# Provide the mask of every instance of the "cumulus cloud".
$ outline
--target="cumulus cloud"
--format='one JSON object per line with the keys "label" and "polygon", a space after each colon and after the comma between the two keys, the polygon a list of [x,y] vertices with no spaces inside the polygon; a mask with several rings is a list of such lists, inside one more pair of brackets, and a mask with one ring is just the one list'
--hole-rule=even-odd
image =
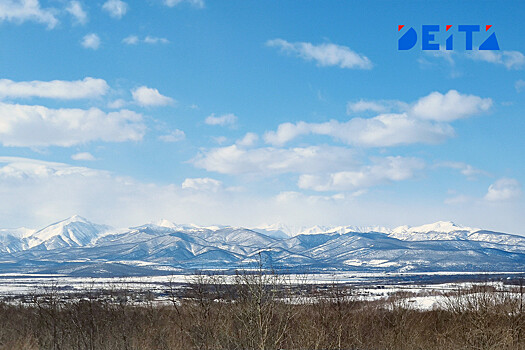
{"label": "cumulus cloud", "polygon": [[101,43],[101,41],[98,35],[94,33],[91,33],[84,36],[81,42],[81,45],[85,48],[89,49],[96,50],[98,49]]}
{"label": "cumulus cloud", "polygon": [[165,135],[158,136],[161,141],[168,142],[178,142],[184,140],[186,136],[183,130],[176,129],[175,130]]}
{"label": "cumulus cloud", "polygon": [[298,42],[292,43],[282,39],[274,39],[266,42],[267,46],[279,48],[282,52],[295,55],[309,61],[315,61],[318,66],[337,66],[341,68],[360,69],[371,69],[373,65],[369,58],[365,56],[352,51],[349,47],[328,43],[316,45],[306,42]]}
{"label": "cumulus cloud", "polygon": [[264,176],[287,173],[315,173],[329,169],[337,170],[355,166],[354,152],[348,148],[328,146],[312,146],[301,148],[280,149],[271,147],[248,149],[234,145],[202,151],[192,162],[196,167],[224,174],[255,174]]}
{"label": "cumulus cloud", "polygon": [[230,126],[234,125],[237,121],[238,117],[231,113],[227,114],[224,114],[220,116],[216,117],[215,114],[212,114],[205,119],[205,123],[209,125],[216,125],[225,126],[230,125]]}
{"label": "cumulus cloud", "polygon": [[66,6],[66,11],[73,16],[74,19],[77,24],[81,24],[82,25],[86,24],[88,20],[88,16],[84,9],[83,10],[82,4],[78,1],[70,1],[67,7]]}
{"label": "cumulus cloud", "polygon": [[88,152],[81,152],[79,153],[73,154],[71,157],[71,159],[81,161],[93,161],[97,159],[90,153]]}
{"label": "cumulus cloud", "polygon": [[236,142],[237,145],[242,146],[248,147],[252,146],[257,142],[259,138],[257,134],[251,132],[247,132],[244,137]]}
{"label": "cumulus cloud", "polygon": [[211,178],[186,178],[181,186],[184,189],[190,189],[198,191],[215,192],[219,191],[222,187],[222,182]]}
{"label": "cumulus cloud", "polygon": [[252,227],[263,222],[284,222],[291,225],[377,225],[394,227],[399,225],[435,221],[444,217],[473,226],[519,233],[524,224],[523,207],[517,202],[511,211],[508,207],[495,206],[485,201],[478,206],[446,207],[438,206],[433,201],[413,199],[409,201],[381,197],[378,201],[366,197],[356,201],[353,197],[364,191],[341,194],[313,196],[299,192],[261,193],[220,190],[216,192],[182,189],[180,184],[159,185],[140,181],[102,170],[22,158],[0,157],[0,192],[2,196],[0,203],[0,221],[4,227],[25,227],[39,228],[75,214],[80,214],[95,222],[121,227],[135,226],[163,218],[182,223],[192,222],[204,225],[221,224]]}
{"label": "cumulus cloud", "polygon": [[5,146],[31,147],[46,146],[61,146],[65,147],[97,140],[110,142],[135,141],[141,140],[145,132],[146,127],[143,121],[142,115],[128,110],[106,113],[96,108],[91,108],[87,110],[79,109],[51,109],[43,106],[0,103],[0,143]]}
{"label": "cumulus cloud", "polygon": [[0,21],[8,21],[18,23],[22,23],[27,21],[31,21],[44,24],[50,29],[54,28],[59,22],[56,16],[56,10],[48,8],[46,9],[42,9],[38,0],[4,0],[0,2]]}
{"label": "cumulus cloud", "polygon": [[314,175],[304,174],[299,177],[298,186],[303,189],[309,189],[317,191],[342,191],[357,190],[378,185],[386,182],[407,180],[413,177],[415,172],[424,168],[424,162],[415,158],[406,158],[398,156],[396,157],[390,157],[374,159],[372,165],[368,165],[354,171],[344,171],[332,173],[325,175]]}
{"label": "cumulus cloud", "polygon": [[122,40],[122,42],[128,45],[136,45],[140,43],[153,44],[167,44],[170,42],[168,39],[160,37],[149,36],[149,35],[142,39],[135,35],[130,35]]}
{"label": "cumulus cloud", "polygon": [[150,88],[145,86],[141,86],[132,91],[132,95],[135,102],[142,106],[163,106],[171,104],[175,102],[172,98],[163,95],[159,93],[158,89]]}
{"label": "cumulus cloud", "polygon": [[99,97],[106,94],[109,89],[109,87],[105,80],[87,77],[82,80],[70,81],[57,80],[49,81],[37,81],[17,82],[7,79],[0,79],[0,98],[28,98],[33,97],[57,99],[82,99]]}
{"label": "cumulus cloud", "polygon": [[467,57],[474,60],[478,60],[501,65],[505,66],[509,70],[515,69],[516,70],[525,68],[525,55],[518,51],[504,51],[482,50],[475,50],[468,54],[467,53]]}
{"label": "cumulus cloud", "polygon": [[454,135],[454,130],[450,125],[418,120],[410,117],[406,113],[402,114],[383,114],[370,119],[354,118],[346,122],[341,122],[334,120],[323,123],[308,123],[303,121],[296,123],[286,123],[279,125],[277,131],[268,132],[263,136],[266,142],[273,145],[282,145],[302,135],[314,134],[330,136],[346,144],[365,147],[385,147],[417,143],[437,143]]}
{"label": "cumulus cloud", "polygon": [[522,195],[521,185],[516,179],[508,178],[501,178],[494,183],[489,186],[488,191],[485,196],[485,200],[493,202],[506,201],[518,198]]}
{"label": "cumulus cloud", "polygon": [[418,118],[429,120],[447,122],[469,117],[486,111],[490,109],[493,101],[489,98],[481,98],[477,96],[461,94],[455,90],[449,90],[445,95],[438,92],[434,92],[418,100],[411,108],[410,113],[414,116]]}
{"label": "cumulus cloud", "polygon": [[126,2],[119,0],[109,0],[104,3],[102,7],[104,11],[105,11],[112,17],[117,19],[121,19],[127,12],[128,8],[128,4]]}
{"label": "cumulus cloud", "polygon": [[265,132],[264,138],[267,143],[280,146],[300,136],[312,134],[329,136],[339,141],[352,145],[366,147],[385,147],[418,143],[426,143],[431,144],[440,142],[454,135],[454,129],[447,123],[457,119],[466,118],[489,110],[492,105],[492,100],[488,98],[481,98],[477,96],[461,94],[453,89],[445,94],[434,92],[420,99],[412,104],[407,104],[400,101],[360,101],[349,105],[350,112],[370,110],[378,112],[386,112],[392,110],[405,111],[401,113],[384,113],[372,118],[363,118],[355,117],[346,122],[341,122],[334,120],[323,123],[310,123],[302,121],[295,123],[284,123],[279,125],[276,131]]}
{"label": "cumulus cloud", "polygon": [[169,7],[173,7],[175,6],[183,3],[187,3],[194,7],[199,8],[203,8],[205,7],[205,3],[204,0],[164,0],[164,4]]}

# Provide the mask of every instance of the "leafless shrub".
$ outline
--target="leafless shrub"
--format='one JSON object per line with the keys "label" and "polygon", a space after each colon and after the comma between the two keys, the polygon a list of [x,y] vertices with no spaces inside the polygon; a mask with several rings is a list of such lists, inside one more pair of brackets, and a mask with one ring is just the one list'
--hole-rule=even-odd
{"label": "leafless shrub", "polygon": [[149,291],[124,291],[111,287],[105,290],[87,289],[84,293],[66,296],[55,284],[34,295],[30,304],[0,303],[0,349],[120,350],[235,349],[286,349],[433,350],[472,349],[525,350],[523,338],[525,327],[524,305],[525,289],[523,283],[512,286],[484,285],[459,289],[447,297],[444,308],[426,311],[414,309],[407,302],[409,295],[398,293],[382,300],[370,301],[361,300],[352,287],[336,283],[324,285],[298,285],[287,277],[261,268],[241,272],[228,278],[206,274],[196,274],[183,289],[168,285],[167,303],[156,303]]}

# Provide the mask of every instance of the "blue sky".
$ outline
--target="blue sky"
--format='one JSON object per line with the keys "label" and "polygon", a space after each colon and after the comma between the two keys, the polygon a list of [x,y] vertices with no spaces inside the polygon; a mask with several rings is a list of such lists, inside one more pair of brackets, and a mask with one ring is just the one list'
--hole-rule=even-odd
{"label": "blue sky", "polygon": [[[39,226],[75,214],[113,225],[133,225],[164,218],[180,223],[254,225],[278,222],[296,225],[415,225],[448,219],[460,224],[524,234],[525,130],[525,6],[524,2],[470,1],[337,1],[242,1],[158,0],[138,1],[0,0],[0,227]],[[411,26],[421,35],[421,25],[440,24],[435,40],[443,45],[450,32],[454,35],[454,51],[421,51],[421,36],[413,50],[397,51],[397,39]],[[474,51],[465,51],[465,36],[456,28],[461,24],[480,24],[481,32],[473,34]],[[477,51],[483,40],[495,31],[500,51]],[[445,24],[453,27],[445,34]]]}

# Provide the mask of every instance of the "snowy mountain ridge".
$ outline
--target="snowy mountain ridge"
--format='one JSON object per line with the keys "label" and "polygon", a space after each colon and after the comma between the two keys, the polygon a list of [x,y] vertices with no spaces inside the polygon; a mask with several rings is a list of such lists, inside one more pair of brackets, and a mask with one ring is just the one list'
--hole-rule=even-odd
{"label": "snowy mountain ridge", "polygon": [[115,229],[106,225],[94,224],[78,215],[39,229],[0,230],[0,270],[7,272],[11,271],[33,273],[61,273],[71,275],[96,275],[102,272],[117,275],[166,273],[166,271],[191,271],[197,269],[229,270],[248,267],[260,256],[273,268],[299,272],[346,271],[372,271],[393,272],[422,271],[525,271],[525,237],[465,227],[449,222],[439,222],[415,227],[401,226],[391,230],[381,227],[362,228],[351,226],[315,226],[308,228],[290,227],[282,224],[261,226],[251,229],[242,227],[181,225],[165,220],[134,227]]}

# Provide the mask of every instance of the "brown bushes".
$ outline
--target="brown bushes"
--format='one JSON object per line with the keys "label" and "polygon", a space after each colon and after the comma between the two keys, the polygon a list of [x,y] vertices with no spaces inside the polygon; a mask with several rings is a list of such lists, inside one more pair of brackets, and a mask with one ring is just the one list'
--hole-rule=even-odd
{"label": "brown bushes", "polygon": [[525,349],[524,287],[512,291],[483,286],[451,293],[447,298],[444,309],[427,311],[410,309],[400,298],[381,302],[359,301],[350,289],[334,285],[323,288],[313,286],[297,288],[286,278],[258,270],[253,273],[243,273],[236,276],[232,284],[225,283],[224,277],[197,275],[182,297],[167,287],[169,303],[156,303],[146,298],[140,306],[129,304],[126,294],[114,293],[101,297],[94,294],[65,298],[56,290],[49,290],[45,295],[35,296],[33,302],[27,305],[0,304],[0,349],[63,349],[110,350],[127,349],[317,349],[401,349],[405,350],[458,349]]}

